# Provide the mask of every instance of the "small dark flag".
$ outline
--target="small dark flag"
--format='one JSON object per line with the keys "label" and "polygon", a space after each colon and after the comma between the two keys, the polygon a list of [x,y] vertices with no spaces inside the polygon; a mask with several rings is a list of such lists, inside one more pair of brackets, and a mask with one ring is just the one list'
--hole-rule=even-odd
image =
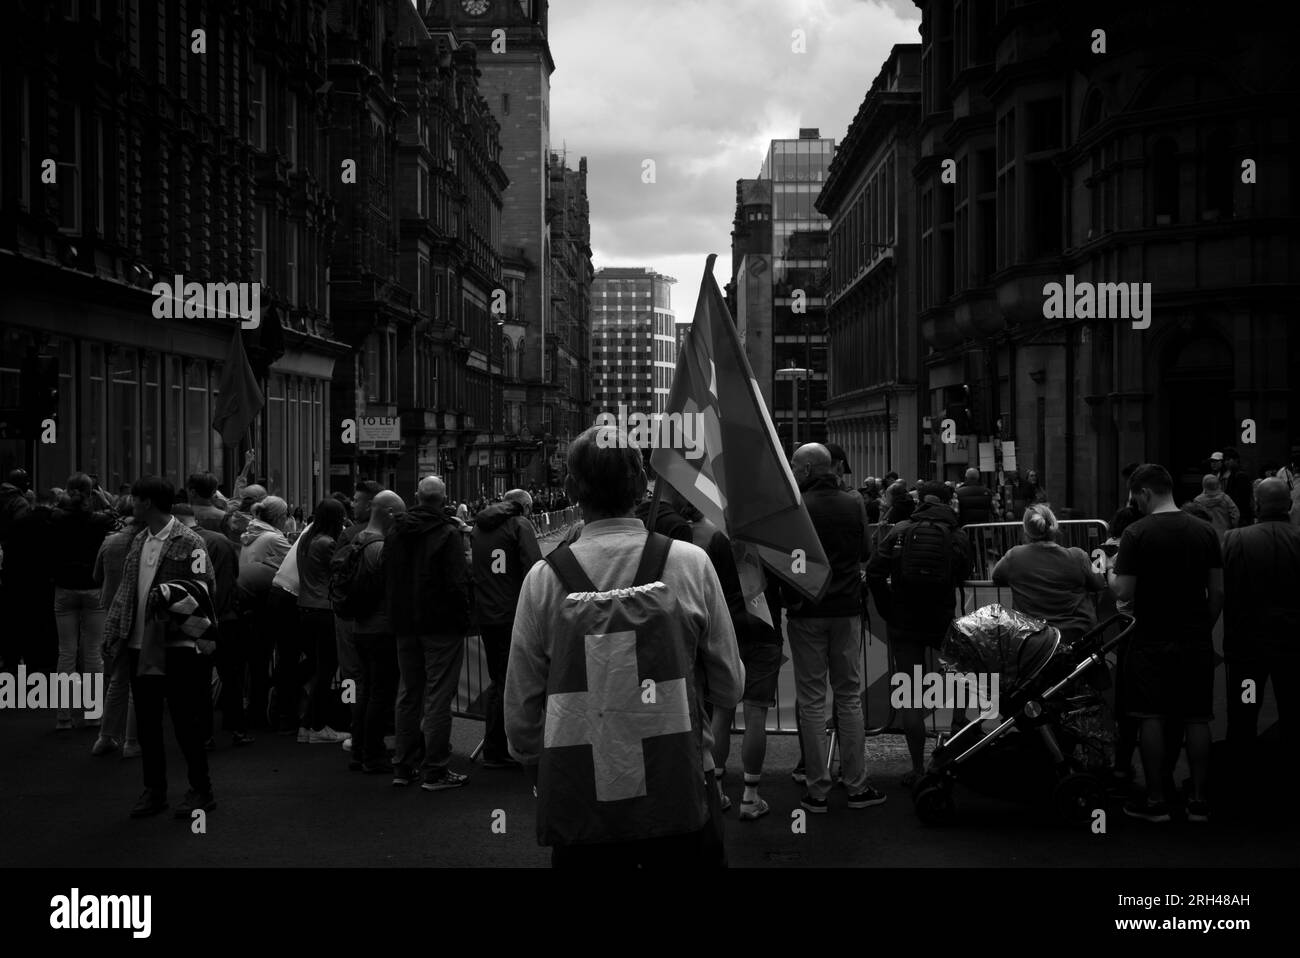
{"label": "small dark flag", "polygon": [[224,444],[236,446],[265,404],[264,396],[245,353],[241,329],[236,325],[219,384],[217,400],[212,422],[213,429],[221,434]]}

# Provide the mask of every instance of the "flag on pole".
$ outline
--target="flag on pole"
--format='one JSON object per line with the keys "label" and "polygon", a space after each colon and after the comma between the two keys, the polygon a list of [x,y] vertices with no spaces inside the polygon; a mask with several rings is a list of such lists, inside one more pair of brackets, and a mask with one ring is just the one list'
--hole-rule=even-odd
{"label": "flag on pole", "polygon": [[[713,271],[715,253],[707,261],[691,329],[687,332],[679,355],[665,415],[660,424],[660,439],[650,458],[654,470],[733,540],[749,609],[771,621],[762,598],[764,566],[814,602],[824,593],[830,578],[829,564],[786,458]],[[674,417],[702,424],[703,452],[674,448],[667,440]]]}
{"label": "flag on pole", "polygon": [[246,355],[240,326],[236,323],[231,342],[221,375],[211,427],[221,434],[224,444],[236,446],[265,404],[264,396]]}

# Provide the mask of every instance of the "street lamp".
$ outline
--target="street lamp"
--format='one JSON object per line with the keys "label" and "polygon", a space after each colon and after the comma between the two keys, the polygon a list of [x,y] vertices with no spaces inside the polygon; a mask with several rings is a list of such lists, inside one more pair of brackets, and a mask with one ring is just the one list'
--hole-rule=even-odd
{"label": "street lamp", "polygon": [[791,454],[793,454],[798,445],[798,435],[797,437],[799,413],[798,395],[799,389],[799,380],[807,378],[809,374],[809,369],[795,366],[792,364],[788,367],[778,369],[775,374],[777,379],[789,379],[792,383],[793,408],[792,431],[792,445]]}

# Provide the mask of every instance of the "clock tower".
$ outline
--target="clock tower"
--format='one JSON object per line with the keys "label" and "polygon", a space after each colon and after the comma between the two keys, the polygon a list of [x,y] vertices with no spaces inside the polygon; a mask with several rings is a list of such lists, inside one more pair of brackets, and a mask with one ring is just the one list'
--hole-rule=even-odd
{"label": "clock tower", "polygon": [[505,402],[517,404],[522,420],[536,434],[544,433],[544,406],[557,377],[545,345],[552,308],[547,278],[551,247],[547,215],[548,161],[550,146],[550,77],[555,68],[548,42],[548,0],[419,0],[419,9],[431,36],[445,36],[452,47],[471,42],[477,50],[478,87],[501,126],[501,162],[511,185],[504,191],[500,236],[504,284],[508,290],[508,318],[503,330],[518,358],[518,382],[506,386]]}

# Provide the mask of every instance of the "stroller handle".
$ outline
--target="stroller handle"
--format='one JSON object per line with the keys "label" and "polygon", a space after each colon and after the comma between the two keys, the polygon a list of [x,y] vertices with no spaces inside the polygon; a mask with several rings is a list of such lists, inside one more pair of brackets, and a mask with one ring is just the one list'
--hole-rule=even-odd
{"label": "stroller handle", "polygon": [[1098,655],[1104,655],[1112,650],[1128,637],[1132,631],[1136,623],[1135,617],[1128,613],[1118,612],[1091,629],[1078,639],[1076,644],[1090,642],[1098,636],[1102,635],[1112,624],[1118,621],[1127,621],[1122,629],[1110,640],[1103,643],[1097,651]]}

